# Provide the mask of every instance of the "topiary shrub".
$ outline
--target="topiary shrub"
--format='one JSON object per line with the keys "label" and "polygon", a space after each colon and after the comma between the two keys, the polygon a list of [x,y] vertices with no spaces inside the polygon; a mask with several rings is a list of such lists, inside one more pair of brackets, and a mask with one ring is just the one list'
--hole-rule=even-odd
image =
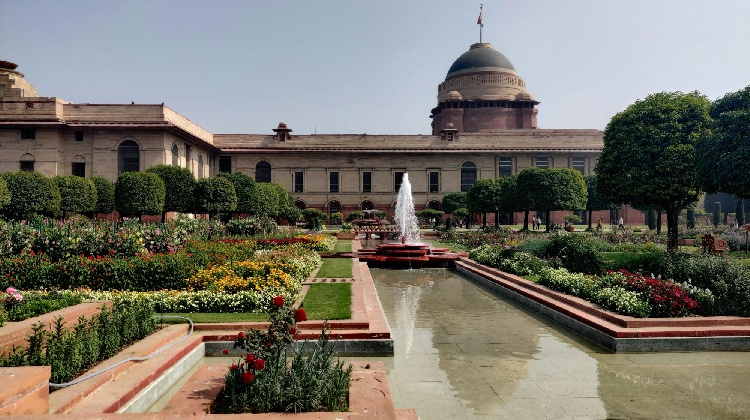
{"label": "topiary shrub", "polygon": [[209,214],[210,218],[214,218],[220,213],[228,213],[234,211],[237,206],[237,196],[233,185],[227,178],[221,177],[214,177],[212,178],[205,178],[198,181],[195,190],[195,197],[196,211]]}
{"label": "topiary shrub", "polygon": [[165,221],[166,212],[176,212],[187,213],[192,211],[194,207],[193,198],[193,193],[195,188],[196,182],[195,178],[189,169],[177,166],[163,165],[157,165],[149,168],[146,172],[158,175],[164,183],[166,192],[162,214],[162,221]]}
{"label": "topiary shrub", "polygon": [[96,202],[94,208],[94,213],[110,213],[115,210],[115,189],[114,184],[105,178],[100,176],[93,176],[91,180],[94,184],[97,193]]}
{"label": "topiary shrub", "polygon": [[160,214],[164,206],[165,194],[165,185],[159,176],[153,173],[141,172],[125,172],[118,177],[115,186],[115,207],[122,216],[135,216],[140,218],[144,214]]}
{"label": "topiary shrub", "polygon": [[53,212],[59,210],[61,199],[59,190],[56,183],[51,179],[37,172],[18,172],[14,173],[4,173],[0,175],[4,180],[10,193],[10,202],[2,208],[3,213],[9,217],[18,220],[27,219],[36,214],[48,214]]}
{"label": "topiary shrub", "polygon": [[11,202],[11,197],[10,192],[8,189],[7,184],[4,178],[0,177],[0,210]]}
{"label": "topiary shrub", "polygon": [[72,175],[66,175],[64,176],[57,176],[53,178],[60,192],[61,200],[60,209],[63,213],[63,220],[70,213],[89,213],[93,211],[96,205],[97,199],[97,192],[94,182],[88,179]]}
{"label": "topiary shrub", "polygon": [[243,173],[239,172],[229,173],[225,172],[221,172],[215,176],[229,180],[234,185],[237,201],[237,205],[235,210],[237,213],[258,214],[258,206],[257,206],[259,190],[257,184],[253,178]]}

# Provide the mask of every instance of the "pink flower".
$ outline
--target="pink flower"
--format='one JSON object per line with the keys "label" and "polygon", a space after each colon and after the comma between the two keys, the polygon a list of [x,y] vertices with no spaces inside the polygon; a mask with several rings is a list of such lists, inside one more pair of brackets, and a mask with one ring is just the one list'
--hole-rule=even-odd
{"label": "pink flower", "polygon": [[6,293],[9,294],[14,294],[18,291],[12,287],[9,287],[6,289]]}

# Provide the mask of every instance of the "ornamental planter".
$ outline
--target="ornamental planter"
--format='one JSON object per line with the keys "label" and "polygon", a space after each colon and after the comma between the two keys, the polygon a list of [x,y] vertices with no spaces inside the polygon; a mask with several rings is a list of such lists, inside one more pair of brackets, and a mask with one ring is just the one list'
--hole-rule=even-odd
{"label": "ornamental planter", "polygon": [[565,225],[564,230],[568,232],[572,232],[576,229],[575,228],[574,226],[566,226]]}
{"label": "ornamental planter", "polygon": [[354,239],[356,234],[355,232],[337,232],[336,235],[337,239]]}

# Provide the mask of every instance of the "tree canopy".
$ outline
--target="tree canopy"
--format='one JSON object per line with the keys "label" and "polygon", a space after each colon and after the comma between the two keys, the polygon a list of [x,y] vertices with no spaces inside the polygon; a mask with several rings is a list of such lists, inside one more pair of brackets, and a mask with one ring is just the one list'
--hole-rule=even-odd
{"label": "tree canopy", "polygon": [[706,192],[726,192],[745,199],[750,198],[750,85],[741,90],[728,94],[717,100],[711,105],[709,113],[712,118],[711,131],[702,136],[696,143],[696,151],[698,159],[697,170],[701,186]]}
{"label": "tree canopy", "polygon": [[587,199],[587,189],[582,175],[579,171],[568,168],[543,169],[537,168],[528,168],[520,172],[518,176],[518,192],[522,202],[527,202],[526,206],[530,209],[547,212],[547,231],[550,223],[549,212],[559,210],[585,210]]}
{"label": "tree canopy", "polygon": [[15,173],[6,173],[0,174],[5,180],[10,196],[10,202],[1,209],[3,213],[17,220],[27,219],[33,215],[38,214],[47,214],[59,210],[61,199],[59,190],[56,183],[51,179],[37,172],[17,172]]}
{"label": "tree canopy", "polygon": [[480,179],[473,184],[466,193],[466,199],[467,209],[472,213],[481,213],[483,216],[483,225],[486,226],[486,213],[491,212],[497,213],[499,192],[497,183],[491,179]]}
{"label": "tree canopy", "polygon": [[115,188],[113,183],[105,178],[100,176],[93,176],[91,179],[95,186],[97,195],[96,202],[93,212],[97,213],[109,213],[115,210]]}
{"label": "tree canopy", "polygon": [[467,207],[466,198],[466,192],[453,192],[445,195],[441,202],[441,206],[444,212],[448,214],[452,214],[458,209]]}
{"label": "tree canopy", "polygon": [[253,178],[243,173],[239,172],[230,173],[226,172],[221,172],[216,176],[228,179],[233,184],[237,198],[236,213],[258,214],[257,201],[258,203],[258,190],[257,185]]}
{"label": "tree canopy", "polygon": [[221,213],[229,213],[235,211],[237,204],[237,197],[234,189],[234,185],[225,177],[203,178],[197,182],[195,190],[195,201],[197,211],[209,214],[210,218],[214,218]]}
{"label": "tree canopy", "polygon": [[625,110],[615,115],[605,129],[603,137],[604,148],[596,166],[596,190],[602,200],[608,202],[630,204],[637,206],[650,205],[658,206],[666,212],[668,224],[668,251],[677,250],[677,225],[679,212],[698,199],[700,192],[695,167],[695,142],[707,134],[710,127],[709,100],[698,92],[685,93],[679,92],[663,92],[650,95],[645,99],[637,101]]}
{"label": "tree canopy", "polygon": [[118,177],[115,186],[115,207],[122,216],[136,216],[140,218],[143,214],[161,214],[164,204],[166,192],[164,183],[159,176],[154,173],[142,172],[125,172]]}
{"label": "tree canopy", "polygon": [[149,168],[146,172],[158,175],[164,183],[166,192],[165,197],[164,206],[162,210],[162,221],[165,220],[166,213],[171,211],[176,212],[187,213],[192,212],[194,207],[193,194],[196,184],[196,180],[192,173],[189,169],[177,166],[165,165],[156,165]]}
{"label": "tree canopy", "polygon": [[94,210],[97,199],[97,193],[95,185],[92,180],[72,175],[61,175],[53,178],[60,192],[61,200],[60,209],[63,213],[63,219],[69,213],[90,213]]}

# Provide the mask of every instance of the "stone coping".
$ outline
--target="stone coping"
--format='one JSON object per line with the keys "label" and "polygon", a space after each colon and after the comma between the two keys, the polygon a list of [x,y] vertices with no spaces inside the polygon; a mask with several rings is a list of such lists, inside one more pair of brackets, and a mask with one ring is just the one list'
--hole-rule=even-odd
{"label": "stone coping", "polygon": [[[542,286],[525,279],[478,263],[467,258],[463,258],[455,263],[460,271],[484,280],[488,286],[562,324],[596,342],[616,351],[680,351],[723,350],[750,350],[750,318],[738,317],[710,317],[654,318],[642,319],[618,314],[608,311],[593,303]],[[640,341],[638,345],[632,346],[625,345],[626,340],[647,340],[650,339],[670,340],[670,342]],[[684,340],[703,338],[702,345],[697,341],[690,343]]]}

